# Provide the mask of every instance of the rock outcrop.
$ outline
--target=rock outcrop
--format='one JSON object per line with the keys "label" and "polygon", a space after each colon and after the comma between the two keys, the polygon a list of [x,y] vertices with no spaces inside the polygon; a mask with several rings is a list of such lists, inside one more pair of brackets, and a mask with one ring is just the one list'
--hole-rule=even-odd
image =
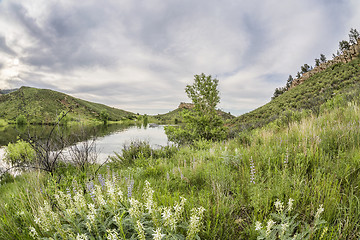
{"label": "rock outcrop", "polygon": [[186,109],[190,109],[194,108],[194,104],[190,103],[181,102],[179,106],[177,107],[180,109],[185,108]]}
{"label": "rock outcrop", "polygon": [[312,76],[338,63],[346,63],[354,59],[360,55],[360,38],[359,38],[356,44],[351,45],[349,49],[350,50],[346,50],[341,54],[337,56],[333,59],[322,63],[318,66],[317,66],[308,72],[304,73],[300,78],[294,79],[290,89],[302,83]]}

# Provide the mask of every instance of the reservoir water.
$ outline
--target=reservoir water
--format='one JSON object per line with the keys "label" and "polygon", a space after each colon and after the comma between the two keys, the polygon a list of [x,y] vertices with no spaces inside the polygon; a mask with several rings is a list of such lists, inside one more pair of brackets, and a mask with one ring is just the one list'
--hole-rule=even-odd
{"label": "reservoir water", "polygon": [[[170,144],[164,130],[164,126],[160,125],[151,125],[146,127],[142,126],[127,125],[113,124],[114,125],[76,128],[69,127],[64,130],[71,140],[73,142],[69,145],[79,144],[83,141],[88,141],[95,138],[96,149],[98,156],[97,160],[100,163],[104,162],[109,156],[114,155],[114,152],[120,153],[125,145],[129,145],[133,141],[145,141],[149,143],[152,148],[159,148],[162,146],[166,146]],[[30,128],[22,129],[17,129],[13,127],[7,127],[6,129],[0,130],[0,167],[1,165],[1,160],[4,155],[4,147],[10,142],[15,142],[18,137],[19,136],[25,140],[28,136],[39,136],[46,138],[50,132],[52,127],[48,126],[31,126]],[[74,138],[74,136],[79,136],[81,137]]]}

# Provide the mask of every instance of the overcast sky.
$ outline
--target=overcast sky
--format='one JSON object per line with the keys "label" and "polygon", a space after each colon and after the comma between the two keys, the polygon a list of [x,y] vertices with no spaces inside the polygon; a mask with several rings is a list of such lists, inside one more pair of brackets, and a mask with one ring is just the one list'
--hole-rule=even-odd
{"label": "overcast sky", "polygon": [[176,108],[181,101],[189,102],[184,89],[187,84],[192,84],[195,74],[205,73],[219,79],[219,88],[221,96],[220,108],[235,115],[239,115],[252,110],[269,102],[276,87],[284,86],[290,73],[293,77],[304,63],[314,66],[314,60],[322,53],[330,60],[338,48],[338,41],[347,40],[350,28],[360,29],[360,0],[354,0],[163,0],[88,0],[84,1],[64,0],[0,0],[0,89],[13,88],[24,86],[53,89],[87,100],[105,104],[136,113],[149,114],[165,113]]}

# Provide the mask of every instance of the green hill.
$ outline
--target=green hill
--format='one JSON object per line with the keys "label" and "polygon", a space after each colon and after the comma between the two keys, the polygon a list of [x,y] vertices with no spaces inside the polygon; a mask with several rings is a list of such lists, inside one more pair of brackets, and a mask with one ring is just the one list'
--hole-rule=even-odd
{"label": "green hill", "polygon": [[100,113],[104,110],[109,113],[109,120],[116,121],[128,118],[133,118],[136,114],[122,110],[110,107],[102,104],[94,103],[76,98],[56,91],[45,89],[40,89],[28,87],[21,87],[21,88],[8,94],[0,95],[0,118],[1,118],[13,121],[21,114],[25,116],[30,123],[42,123],[44,124],[53,123],[57,117],[61,112],[70,110],[68,115],[73,121],[94,120],[99,118]]}
{"label": "green hill", "polygon": [[[186,103],[180,103],[179,107],[176,109],[167,113],[163,114],[159,114],[152,116],[150,116],[150,120],[153,121],[164,123],[176,123],[174,124],[180,123],[183,121],[182,112],[187,109],[191,110],[192,106],[192,104]],[[217,110],[218,114],[222,117],[224,121],[233,119],[235,117],[229,113],[219,110]]]}
{"label": "green hill", "polygon": [[301,118],[301,114],[307,114],[310,112],[318,114],[322,104],[340,94],[342,94],[350,98],[354,94],[353,91],[360,88],[360,59],[359,57],[347,63],[338,63],[324,70],[313,75],[302,83],[290,89],[263,106],[248,113],[240,116],[232,120],[230,126],[236,131],[241,131],[248,130],[263,126],[275,120],[288,121],[291,119]]}

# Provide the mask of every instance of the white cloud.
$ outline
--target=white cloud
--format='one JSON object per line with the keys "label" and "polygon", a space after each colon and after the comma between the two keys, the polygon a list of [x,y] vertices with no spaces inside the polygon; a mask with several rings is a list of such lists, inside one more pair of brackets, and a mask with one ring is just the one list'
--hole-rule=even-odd
{"label": "white cloud", "polygon": [[[166,112],[176,107],[180,101],[189,101],[184,91],[185,86],[192,83],[194,74],[206,73],[219,78],[222,102],[220,106],[226,111],[237,113],[248,111],[260,106],[269,101],[275,88],[284,85],[289,74],[295,75],[303,63],[313,64],[314,59],[322,52],[329,58],[336,49],[339,41],[346,38],[351,27],[358,28],[360,8],[357,0],[347,1],[321,0],[316,2],[308,0],[302,1],[283,1],[279,0],[259,1],[218,1],[214,0],[192,1],[129,0],[120,1],[110,0],[101,2],[92,0],[86,1],[49,1],[45,0],[23,1],[5,1],[0,2],[0,88],[17,87],[21,84],[63,91],[85,99],[119,107],[123,109],[143,113]],[[21,61],[16,70],[19,73],[15,79],[8,76],[13,69],[7,62],[16,58]]]}

